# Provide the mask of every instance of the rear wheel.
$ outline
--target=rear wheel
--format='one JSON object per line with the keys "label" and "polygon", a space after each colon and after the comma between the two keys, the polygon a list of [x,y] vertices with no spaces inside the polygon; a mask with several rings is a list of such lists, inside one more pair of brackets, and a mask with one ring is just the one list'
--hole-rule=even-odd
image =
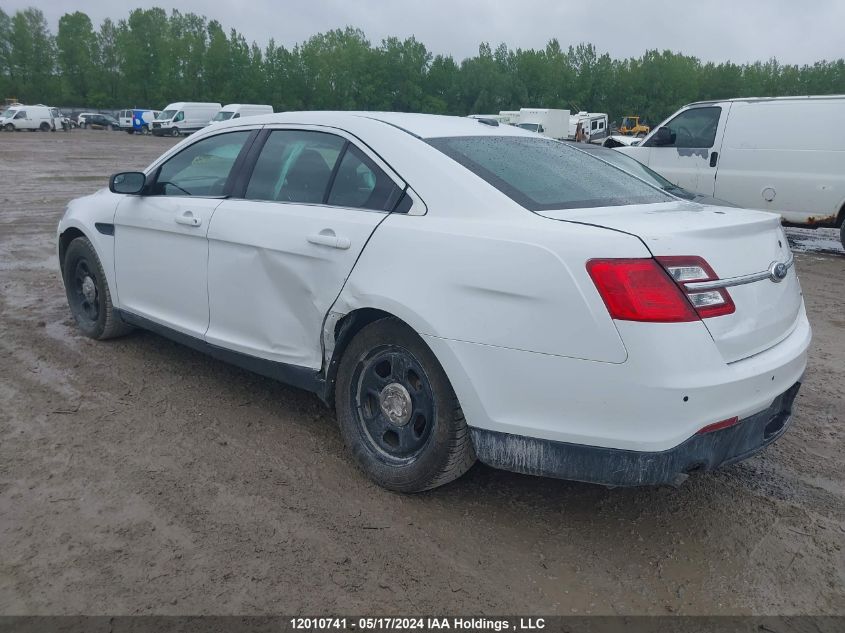
{"label": "rear wheel", "polygon": [[104,270],[91,242],[86,237],[80,237],[73,240],[68,247],[64,259],[63,277],[69,306],[79,328],[85,335],[95,339],[107,339],[122,335],[133,329],[120,320],[113,306]]}
{"label": "rear wheel", "polygon": [[423,340],[406,325],[396,319],[388,318],[366,325],[354,338],[341,359],[336,384],[336,404],[338,421],[344,441],[358,464],[370,478],[385,488],[402,492],[418,492],[445,484],[459,477],[471,467],[475,460],[475,453],[459,402],[439,362]]}

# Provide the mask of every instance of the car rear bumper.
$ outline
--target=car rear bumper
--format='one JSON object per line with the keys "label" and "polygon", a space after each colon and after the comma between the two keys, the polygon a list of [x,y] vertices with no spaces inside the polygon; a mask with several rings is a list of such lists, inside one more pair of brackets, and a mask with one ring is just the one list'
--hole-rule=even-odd
{"label": "car rear bumper", "polygon": [[692,471],[710,471],[722,466],[738,462],[758,452],[779,438],[787,429],[791,420],[792,405],[801,385],[797,382],[785,392],[779,395],[768,408],[741,420],[733,426],[721,430],[693,436],[676,447],[661,452],[646,452],[581,445],[508,434],[476,428],[470,428],[477,456],[480,461],[494,467],[522,473],[615,486],[678,484]]}

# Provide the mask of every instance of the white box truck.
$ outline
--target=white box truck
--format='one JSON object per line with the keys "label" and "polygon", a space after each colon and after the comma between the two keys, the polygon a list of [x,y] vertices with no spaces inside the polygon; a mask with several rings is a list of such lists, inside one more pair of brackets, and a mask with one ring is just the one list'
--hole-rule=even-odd
{"label": "white box truck", "polygon": [[153,122],[152,133],[157,136],[178,136],[192,133],[206,126],[209,122],[221,109],[221,104],[217,103],[183,102],[177,102],[168,105],[156,118]]}
{"label": "white box truck", "polygon": [[246,104],[226,104],[209,122],[209,124],[230,120],[252,116],[270,114],[274,113],[272,106],[268,105]]}
{"label": "white box truck", "polygon": [[554,139],[567,139],[569,132],[569,122],[570,110],[537,108],[521,108],[519,114],[518,127],[532,131]]}
{"label": "white box truck", "polygon": [[845,247],[845,127],[841,124],[845,116],[845,95],[825,96],[734,99],[693,103],[682,108],[654,129],[637,146],[615,148],[638,160],[677,185],[700,194],[716,197],[741,207],[778,212],[786,223],[814,227],[837,227]]}

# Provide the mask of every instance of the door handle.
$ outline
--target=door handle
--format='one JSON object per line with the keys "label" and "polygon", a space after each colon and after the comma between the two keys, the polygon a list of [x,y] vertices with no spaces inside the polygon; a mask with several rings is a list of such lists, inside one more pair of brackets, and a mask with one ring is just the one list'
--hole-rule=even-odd
{"label": "door handle", "polygon": [[194,227],[198,227],[202,224],[202,220],[200,217],[196,217],[191,211],[184,211],[184,212],[176,216],[175,220],[177,223]]}
{"label": "door handle", "polygon": [[351,241],[345,237],[338,237],[332,229],[325,229],[316,234],[312,234],[307,237],[308,242],[316,245],[320,245],[343,250],[349,249],[351,245]]}
{"label": "door handle", "polygon": [[718,152],[713,151],[715,152],[711,152],[710,156],[709,165],[711,167],[716,167],[718,158]]}

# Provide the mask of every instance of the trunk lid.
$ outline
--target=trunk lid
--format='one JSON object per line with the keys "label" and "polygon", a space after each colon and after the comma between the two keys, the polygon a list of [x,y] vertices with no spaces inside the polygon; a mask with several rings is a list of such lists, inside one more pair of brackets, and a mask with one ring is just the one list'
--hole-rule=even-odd
{"label": "trunk lid", "polygon": [[[721,281],[767,272],[774,263],[792,263],[792,256],[778,216],[767,212],[700,205],[681,201],[657,204],[537,212],[542,216],[557,220],[577,222],[625,232],[639,237],[655,257],[668,256],[698,256],[707,261]],[[726,287],[737,309],[731,314],[703,319],[725,361],[729,363],[757,354],[775,345],[789,335],[796,325],[801,311],[802,294],[793,264],[782,281],[776,282],[769,275],[751,282]]]}

